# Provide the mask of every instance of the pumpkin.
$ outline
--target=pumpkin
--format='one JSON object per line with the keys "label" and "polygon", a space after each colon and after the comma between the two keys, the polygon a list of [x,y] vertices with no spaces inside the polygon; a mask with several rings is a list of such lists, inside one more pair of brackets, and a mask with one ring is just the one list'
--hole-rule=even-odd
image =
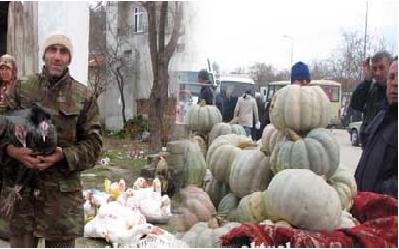
{"label": "pumpkin", "polygon": [[212,216],[212,215],[216,214],[216,210],[211,201],[207,193],[200,188],[192,186],[188,186],[187,188],[181,189],[179,195],[175,198],[179,198],[181,204],[177,210],[171,220],[172,225],[174,226],[177,231],[186,231],[190,229],[193,225],[199,222],[204,222],[209,220]]}
{"label": "pumpkin", "polygon": [[183,236],[182,240],[188,244],[192,248],[221,248],[221,244],[219,238],[228,232],[232,229],[240,225],[240,223],[227,223],[220,227],[217,223],[216,218],[212,218],[209,222],[201,222],[196,224]]}
{"label": "pumpkin", "polygon": [[243,135],[229,134],[227,135],[222,135],[213,141],[207,152],[206,162],[208,167],[211,171],[213,176],[218,180],[227,183],[229,182],[231,165],[235,157],[239,151],[243,148],[250,146],[256,146],[251,139]]}
{"label": "pumpkin", "polygon": [[341,222],[339,226],[338,225],[338,229],[349,229],[354,227],[355,226],[360,224],[360,223],[357,219],[353,217],[351,213],[348,212],[343,210],[341,216]]}
{"label": "pumpkin", "polygon": [[340,151],[338,143],[328,130],[322,128],[318,128],[310,131],[303,139],[291,129],[287,129],[293,141],[286,141],[281,143],[276,146],[272,154],[271,161],[272,159],[272,169],[274,173],[278,172],[285,169],[309,169],[320,175],[325,175],[327,179],[332,176],[335,171],[338,167],[340,159]]}
{"label": "pumpkin", "polygon": [[226,183],[218,181],[217,179],[213,178],[209,185],[207,186],[206,191],[210,197],[211,200],[215,207],[217,207],[222,198],[227,194],[231,192],[230,191],[229,187]]}
{"label": "pumpkin", "polygon": [[275,221],[282,219],[299,228],[308,230],[329,231],[336,229],[341,222],[341,204],[337,193],[334,188],[329,185],[323,178],[306,169],[288,169],[280,172],[274,176],[265,192],[267,197],[266,209],[272,220]]}
{"label": "pumpkin", "polygon": [[244,129],[241,125],[237,124],[233,124],[221,122],[222,123],[218,123],[213,126],[209,134],[209,145],[211,144],[213,140],[215,140],[218,136],[223,135],[229,134],[246,135],[246,133]]}
{"label": "pumpkin", "polygon": [[277,129],[282,130],[289,128],[296,130],[307,131],[316,128],[326,128],[330,120],[330,118],[329,99],[323,90],[318,86],[310,86],[288,85],[276,92],[272,99],[269,112],[271,122]]}
{"label": "pumpkin", "polygon": [[237,210],[237,215],[239,222],[243,223],[247,222],[254,223],[258,223],[264,220],[270,218],[267,211],[266,204],[267,200],[265,192],[255,192],[245,196],[240,200]]}
{"label": "pumpkin", "polygon": [[230,221],[235,221],[238,219],[236,209],[237,211],[237,209],[240,199],[233,194],[234,193],[230,193],[226,195],[225,195],[219,203],[217,210],[219,215],[224,216]]}
{"label": "pumpkin", "polygon": [[333,175],[333,176],[328,179],[329,184],[333,187],[334,187],[338,194],[341,201],[341,206],[343,210],[350,210],[353,204],[353,199],[354,197],[357,193],[357,185],[354,177],[352,172],[344,166],[339,166]]}
{"label": "pumpkin", "polygon": [[260,151],[256,150],[241,150],[236,156],[232,164],[231,169],[229,181],[229,185],[231,190],[237,197],[241,198],[248,194],[258,191],[262,191],[266,189],[272,177],[272,173],[271,169],[270,158],[265,156],[265,154]]}
{"label": "pumpkin", "polygon": [[269,225],[277,227],[290,228],[292,228],[292,225],[287,222],[283,220],[280,220],[276,222],[271,221],[273,220],[267,219],[263,221],[259,224],[264,225]]}
{"label": "pumpkin", "polygon": [[206,172],[206,163],[203,155],[198,144],[193,142],[189,140],[179,140],[171,142],[167,143],[167,148],[170,149],[170,154],[166,157],[166,161],[169,167],[176,170],[179,174],[183,174],[183,179],[181,179],[185,185],[193,184],[191,185],[201,186]]}
{"label": "pumpkin", "polygon": [[271,156],[272,153],[276,144],[284,141],[285,139],[285,134],[282,132],[276,129],[273,124],[268,124],[264,129],[262,133],[261,144],[261,148],[260,150],[264,152],[267,156]]}
{"label": "pumpkin", "polygon": [[222,116],[219,110],[216,106],[210,105],[206,105],[205,102],[201,102],[201,103],[197,105],[193,105],[188,111],[186,115],[186,121],[190,129],[203,133],[208,133],[212,129],[213,125],[217,123],[222,122]]}

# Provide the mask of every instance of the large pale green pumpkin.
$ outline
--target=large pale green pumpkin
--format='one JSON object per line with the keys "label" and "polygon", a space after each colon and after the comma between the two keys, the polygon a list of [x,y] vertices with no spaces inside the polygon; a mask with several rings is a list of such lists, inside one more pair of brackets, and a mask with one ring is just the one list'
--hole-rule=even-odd
{"label": "large pale green pumpkin", "polygon": [[213,126],[209,134],[209,141],[208,139],[209,145],[219,136],[222,135],[233,134],[242,135],[246,135],[244,128],[241,125],[237,124],[233,124],[221,122],[222,123],[218,123]]}
{"label": "large pale green pumpkin", "polygon": [[271,156],[275,146],[279,143],[285,141],[285,136],[284,132],[280,131],[275,128],[273,124],[268,124],[264,129],[262,134],[261,143],[261,148],[260,150],[264,152],[267,156]]}
{"label": "large pale green pumpkin", "polygon": [[239,222],[242,223],[248,222],[251,223],[258,223],[264,220],[269,218],[266,205],[267,199],[265,192],[255,192],[245,196],[240,200],[237,210],[237,217]]}
{"label": "large pale green pumpkin", "polygon": [[329,231],[336,229],[341,224],[341,203],[338,195],[334,188],[329,185],[323,178],[306,169],[287,169],[280,172],[274,176],[266,191],[267,200],[266,205],[266,209],[272,220],[275,221],[282,219],[299,228],[308,230]]}
{"label": "large pale green pumpkin", "polygon": [[344,166],[340,165],[335,172],[332,177],[329,178],[328,181],[332,187],[334,187],[338,194],[341,201],[341,206],[343,210],[349,211],[351,208],[353,204],[353,199],[354,197],[357,193],[357,186],[353,173],[348,169]]}
{"label": "large pale green pumpkin", "polygon": [[204,189],[191,186],[181,189],[178,196],[180,203],[179,207],[175,210],[172,218],[171,223],[177,231],[186,231],[190,229],[193,225],[199,222],[204,222],[209,220],[212,216],[216,214],[216,210],[211,201],[208,194],[202,190]]}
{"label": "large pale green pumpkin", "polygon": [[167,148],[170,154],[166,157],[166,161],[169,167],[175,169],[178,173],[184,177],[183,182],[186,185],[192,185],[201,186],[206,172],[206,164],[205,159],[201,150],[198,144],[189,140],[178,140],[172,141],[167,143]]}
{"label": "large pale green pumpkin", "polygon": [[271,169],[270,158],[265,156],[263,152],[256,150],[241,150],[236,156],[231,167],[229,182],[230,189],[237,197],[241,198],[248,194],[258,191],[262,191],[266,189],[272,177],[272,173]]}
{"label": "large pale green pumpkin", "polygon": [[221,182],[214,178],[213,178],[209,185],[207,185],[206,190],[206,191],[210,197],[211,200],[215,207],[217,207],[222,199],[225,195],[231,192],[227,183]]}
{"label": "large pale green pumpkin", "polygon": [[237,213],[236,211],[240,201],[241,200],[232,193],[228,193],[230,194],[225,195],[220,202],[217,209],[219,215],[220,215],[226,218],[227,220],[232,221],[236,221],[238,220]]}
{"label": "large pale green pumpkin", "polygon": [[188,125],[193,131],[197,131],[203,133],[209,133],[209,132],[212,128],[214,124],[222,122],[222,116],[219,110],[216,106],[210,105],[204,105],[202,102],[201,104],[193,105],[188,111],[186,115],[186,121]]}
{"label": "large pale green pumpkin", "polygon": [[183,236],[182,240],[188,244],[192,248],[221,248],[220,237],[228,232],[232,229],[240,225],[240,223],[228,223],[220,227],[209,224],[209,222],[202,222],[196,224]]}
{"label": "large pale green pumpkin", "polygon": [[271,122],[277,129],[282,130],[289,128],[296,130],[307,131],[316,128],[326,128],[329,122],[331,116],[329,106],[329,99],[323,90],[318,86],[310,86],[288,85],[276,92],[276,93],[273,97],[269,111],[270,118]]}
{"label": "large pale green pumpkin", "polygon": [[229,134],[227,135],[221,135],[216,139],[212,143],[208,150],[206,159],[207,167],[211,170],[213,177],[222,182],[229,183],[230,173],[232,163],[235,157],[241,149],[250,146],[256,146],[251,139],[243,135]]}
{"label": "large pale green pumpkin", "polygon": [[318,128],[310,131],[303,139],[289,129],[288,130],[291,136],[294,141],[286,141],[277,145],[276,146],[272,154],[272,169],[274,173],[278,172],[285,169],[309,169],[313,171],[317,174],[326,176],[327,179],[332,176],[335,171],[338,167],[340,159],[340,152],[338,143],[329,130]]}
{"label": "large pale green pumpkin", "polygon": [[189,143],[188,150],[186,155],[187,157],[185,167],[186,167],[185,174],[186,181],[186,185],[191,185],[202,186],[203,181],[206,171],[206,163],[202,153],[198,144],[194,143]]}

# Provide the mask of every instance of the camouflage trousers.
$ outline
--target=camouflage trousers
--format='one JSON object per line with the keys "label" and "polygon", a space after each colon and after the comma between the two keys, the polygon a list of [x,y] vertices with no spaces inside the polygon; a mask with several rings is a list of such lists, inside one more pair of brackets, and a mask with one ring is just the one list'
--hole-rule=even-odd
{"label": "camouflage trousers", "polygon": [[83,236],[84,221],[83,208],[83,198],[80,190],[70,191],[60,191],[58,184],[52,184],[42,187],[38,190],[22,193],[22,200],[18,201],[15,206],[14,214],[10,222],[10,236],[18,237],[27,234],[32,234],[36,237],[42,237],[50,241],[65,241],[73,239]]}
{"label": "camouflage trousers", "polygon": [[[10,237],[10,247],[13,248],[37,248],[38,246],[38,238],[33,236],[33,233],[29,233],[31,234],[26,234],[21,236],[15,237]],[[75,246],[75,241],[76,240],[73,239],[69,240],[64,240],[52,241],[46,240],[45,243],[45,247],[48,248],[74,248]]]}

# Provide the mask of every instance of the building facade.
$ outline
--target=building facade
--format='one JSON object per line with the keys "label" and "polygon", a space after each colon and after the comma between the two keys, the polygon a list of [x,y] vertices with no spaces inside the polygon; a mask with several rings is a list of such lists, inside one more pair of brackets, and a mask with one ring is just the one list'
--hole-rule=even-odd
{"label": "building facade", "polygon": [[[143,6],[138,2],[107,2],[106,11],[106,37],[107,57],[116,51],[117,56],[121,57],[126,65],[125,72],[124,98],[126,103],[126,115],[127,119],[133,118],[138,112],[138,100],[149,98],[151,91],[153,78],[148,39],[147,14]],[[184,4],[184,11],[181,32],[177,48],[171,60],[169,67],[170,80],[169,87],[169,97],[175,97],[178,90],[177,82],[173,77],[173,72],[177,71],[198,70],[206,67],[206,58],[201,58],[200,47],[197,41],[199,22],[196,21],[198,16],[198,3],[194,2],[180,2]],[[116,81],[115,75],[107,68],[107,80],[110,84],[100,101],[100,107],[104,120],[106,129],[117,130],[123,128],[121,95],[117,86],[111,83]],[[166,31],[167,35],[166,41],[168,41],[168,34],[170,34],[172,26],[172,13],[169,13],[168,23]],[[116,65],[110,65],[108,60],[108,67]]]}

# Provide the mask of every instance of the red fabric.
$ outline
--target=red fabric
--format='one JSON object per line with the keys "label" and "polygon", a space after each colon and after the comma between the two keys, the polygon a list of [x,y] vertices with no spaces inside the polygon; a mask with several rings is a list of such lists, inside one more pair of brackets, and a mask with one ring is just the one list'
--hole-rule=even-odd
{"label": "red fabric", "polygon": [[381,218],[392,216],[398,216],[398,203],[396,199],[388,195],[385,195],[367,192],[359,192],[353,199],[354,203],[351,212],[353,216],[361,223],[365,222],[372,219]]}
{"label": "red fabric", "polygon": [[364,192],[358,194],[354,199],[354,204],[352,210],[352,215],[363,223],[350,229],[342,229],[329,232],[321,232],[271,226],[270,225],[244,224],[231,230],[220,238],[222,246],[235,247],[240,247],[244,244],[248,245],[249,243],[253,242],[258,246],[262,244],[267,247],[287,246],[288,242],[290,247],[398,247],[398,239],[397,200],[389,196]]}

